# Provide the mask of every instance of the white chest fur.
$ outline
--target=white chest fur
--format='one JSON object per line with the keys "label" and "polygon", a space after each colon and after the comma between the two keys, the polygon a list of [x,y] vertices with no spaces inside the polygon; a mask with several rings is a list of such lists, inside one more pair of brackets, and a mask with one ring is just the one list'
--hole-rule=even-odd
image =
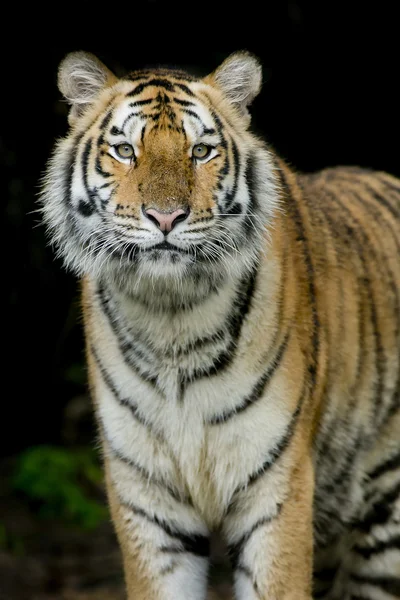
{"label": "white chest fur", "polygon": [[[190,497],[198,512],[209,525],[217,524],[236,489],[247,480],[248,476],[268,453],[287,427],[291,411],[285,406],[286,382],[284,369],[274,377],[261,399],[241,413],[240,408],[251,395],[266,365],[258,366],[248,358],[247,351],[252,342],[257,315],[243,325],[240,343],[234,339],[233,328],[238,324],[230,320],[238,287],[230,284],[197,306],[177,314],[150,314],[147,307],[105,291],[91,290],[93,301],[90,329],[90,341],[96,360],[96,400],[105,436],[114,452],[139,465],[150,475]],[[214,368],[228,351],[229,357],[224,368]]]}

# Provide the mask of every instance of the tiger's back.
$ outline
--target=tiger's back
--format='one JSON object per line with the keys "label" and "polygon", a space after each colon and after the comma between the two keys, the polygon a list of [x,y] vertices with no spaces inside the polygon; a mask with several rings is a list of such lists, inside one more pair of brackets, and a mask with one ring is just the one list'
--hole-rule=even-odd
{"label": "tiger's back", "polygon": [[248,106],[260,88],[260,65],[246,53],[231,56],[215,73],[200,81],[175,70],[140,71],[118,81],[95,57],[79,53],[67,58],[60,71],[60,88],[72,104],[70,136],[59,144],[51,163],[43,199],[46,222],[68,266],[84,277],[83,301],[90,381],[102,439],[110,507],[123,552],[129,598],[152,600],[201,600],[205,593],[210,531],[218,530],[228,544],[238,599],[310,600],[312,594],[332,600],[400,598],[398,522],[399,498],[399,293],[399,182],[388,175],[351,168],[330,169],[312,175],[298,174],[249,131]]}
{"label": "tiger's back", "polygon": [[[309,251],[311,267],[304,280],[302,303],[315,301],[315,326],[318,330],[319,355],[324,364],[316,385],[313,444],[315,471],[314,518],[316,589],[320,594],[315,597],[342,598],[353,588],[355,596],[361,585],[367,597],[379,597],[380,589],[391,597],[398,597],[400,588],[386,574],[400,574],[398,523],[399,493],[398,469],[400,462],[399,444],[400,420],[400,260],[400,182],[389,174],[348,167],[340,167],[294,178],[289,174],[283,184],[288,191],[288,203],[292,194],[298,197],[297,205],[304,229],[297,239],[303,257]],[[387,561],[388,569],[382,568],[382,561]]]}

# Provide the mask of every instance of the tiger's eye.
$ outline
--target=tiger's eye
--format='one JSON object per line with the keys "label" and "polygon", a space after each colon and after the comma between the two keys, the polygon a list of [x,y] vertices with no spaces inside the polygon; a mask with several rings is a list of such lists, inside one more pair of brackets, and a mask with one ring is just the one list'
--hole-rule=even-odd
{"label": "tiger's eye", "polygon": [[116,146],[115,145],[115,150],[118,155],[122,158],[132,158],[134,155],[134,151],[133,147],[129,144],[128,143],[124,143]]}
{"label": "tiger's eye", "polygon": [[199,143],[201,144],[198,144],[193,147],[192,154],[194,158],[203,159],[207,157],[210,153],[212,148],[204,143]]}

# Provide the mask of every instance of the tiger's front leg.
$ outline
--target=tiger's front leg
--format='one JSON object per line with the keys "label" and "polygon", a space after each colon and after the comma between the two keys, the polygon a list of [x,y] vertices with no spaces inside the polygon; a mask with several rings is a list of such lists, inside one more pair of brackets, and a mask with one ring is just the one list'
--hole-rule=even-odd
{"label": "tiger's front leg", "polygon": [[106,464],[106,475],[107,489],[112,517],[122,553],[127,594],[127,600],[205,600],[207,592],[207,579],[209,556],[209,540],[205,526],[201,525],[191,506],[178,506],[178,499],[171,499],[163,504],[160,500],[157,491],[149,484],[147,502],[143,502],[143,490],[136,488],[129,479],[122,480],[123,473],[117,461],[107,459]]}
{"label": "tiger's front leg", "polygon": [[288,478],[281,467],[262,475],[237,494],[226,518],[224,529],[234,570],[236,600],[312,600],[312,555],[313,547],[312,524],[313,476],[311,460],[307,455],[298,459]]}

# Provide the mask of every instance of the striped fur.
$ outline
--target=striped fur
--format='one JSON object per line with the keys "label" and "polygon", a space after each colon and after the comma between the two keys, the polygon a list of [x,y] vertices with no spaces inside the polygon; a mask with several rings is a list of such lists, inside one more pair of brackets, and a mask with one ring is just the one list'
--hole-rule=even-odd
{"label": "striped fur", "polygon": [[[311,600],[387,600],[400,597],[400,182],[386,173],[339,167],[310,175],[298,174],[249,131],[248,105],[260,88],[260,66],[253,56],[238,52],[203,81],[176,70],[160,69],[137,72],[118,80],[92,56],[76,52],[60,66],[60,88],[72,104],[70,134],[58,144],[48,166],[42,198],[44,217],[53,241],[64,261],[83,281],[83,306],[91,389],[103,445],[110,507],[123,553],[129,600],[202,600],[206,593],[210,533],[218,529],[226,539],[234,573],[237,600]],[[150,208],[164,213],[190,208],[189,215],[165,235],[145,213]],[[192,158],[192,148],[200,143],[210,147],[205,161]],[[118,144],[131,144],[135,153],[127,160],[117,154]]]}

